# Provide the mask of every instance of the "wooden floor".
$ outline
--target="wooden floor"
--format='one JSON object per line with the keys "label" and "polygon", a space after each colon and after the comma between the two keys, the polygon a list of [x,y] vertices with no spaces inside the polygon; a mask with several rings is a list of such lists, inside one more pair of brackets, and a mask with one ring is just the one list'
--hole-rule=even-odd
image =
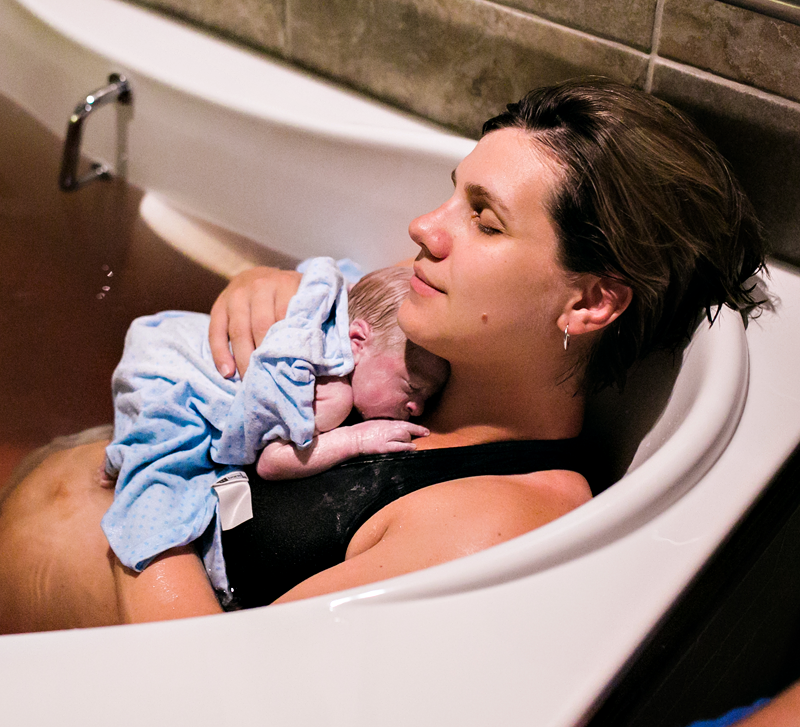
{"label": "wooden floor", "polygon": [[110,376],[121,353],[125,331],[133,317],[169,308],[207,311],[226,281],[196,266],[157,238],[137,216],[140,192],[120,182],[99,182],[71,195],[56,189],[61,143],[18,108],[0,96],[0,254],[0,485],[24,454],[58,436],[112,421]]}

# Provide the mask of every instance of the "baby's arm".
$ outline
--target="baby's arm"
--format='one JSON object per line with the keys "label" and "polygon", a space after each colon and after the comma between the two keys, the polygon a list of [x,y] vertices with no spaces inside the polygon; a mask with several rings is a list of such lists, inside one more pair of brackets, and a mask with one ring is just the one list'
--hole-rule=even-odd
{"label": "baby's arm", "polygon": [[389,420],[371,420],[346,427],[342,427],[316,435],[307,449],[298,449],[292,443],[278,440],[267,444],[258,461],[257,472],[261,478],[270,480],[291,479],[313,475],[325,470],[343,461],[362,454],[376,454],[392,452],[409,451],[416,448],[411,438],[429,435],[429,430],[412,422]]}
{"label": "baby's arm", "polygon": [[348,378],[332,376],[318,376],[315,382],[314,403],[315,427],[316,433],[327,432],[336,428],[348,417],[353,405],[353,399],[352,388]]}

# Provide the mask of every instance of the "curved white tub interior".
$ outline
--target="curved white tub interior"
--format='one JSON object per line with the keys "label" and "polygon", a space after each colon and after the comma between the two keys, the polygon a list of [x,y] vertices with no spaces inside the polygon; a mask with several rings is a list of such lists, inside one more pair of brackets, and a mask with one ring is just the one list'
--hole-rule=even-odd
{"label": "curved white tub interior", "polygon": [[85,0],[69,4],[53,0],[5,1],[0,6],[0,35],[3,44],[0,83],[4,92],[61,137],[72,109],[90,92],[106,84],[109,73],[122,72],[130,79],[134,98],[132,107],[98,110],[86,123],[83,151],[117,169],[127,161],[126,177],[136,185],[168,201],[170,205],[301,259],[324,250],[337,257],[351,256],[367,270],[392,263],[415,252],[406,232],[410,219],[444,200],[451,193],[450,172],[475,143],[454,135],[217,40],[117,0]]}
{"label": "curved white tub interior", "polygon": [[[474,143],[327,85],[117,0],[88,0],[67,4],[60,0],[0,0],[0,90],[62,136],[69,112],[90,91],[104,84],[109,72],[124,72],[133,82],[133,112],[103,110],[90,120],[85,137],[85,151],[118,167],[117,130],[127,141],[127,178],[157,197],[154,206],[184,211],[297,257],[320,254],[352,257],[367,270],[415,253],[405,230],[411,218],[436,206],[451,193],[450,172]],[[687,350],[666,407],[637,449],[622,441],[635,456],[624,479],[578,510],[532,533],[460,561],[365,588],[300,604],[221,617],[256,628],[280,628],[301,640],[335,627],[347,628],[347,603],[408,602],[478,589],[532,575],[618,540],[658,515],[688,492],[718,459],[736,430],[748,391],[748,347],[740,318],[725,310],[711,329],[704,323]],[[668,367],[656,360],[635,373],[624,397],[606,396],[595,415],[597,430],[615,430],[624,441],[631,414],[646,397],[653,375],[669,375]],[[158,640],[169,630],[181,634],[181,648],[187,648],[186,634],[202,634],[215,619],[205,619],[192,625],[162,624],[145,627]],[[29,640],[31,660],[51,638],[98,639],[98,630],[81,634],[10,637]],[[128,629],[115,632],[128,648],[138,648]],[[295,634],[292,613],[303,614],[305,635]],[[361,697],[355,688],[344,699],[358,712]],[[326,675],[307,665],[309,680],[324,682]],[[327,641],[348,648],[338,635],[328,634]]]}
{"label": "curved white tub interior", "polygon": [[[4,5],[7,50],[22,52],[24,41],[37,42],[20,57],[47,77],[58,76],[60,93],[31,99],[24,91],[42,86],[17,79],[11,89],[58,134],[71,106],[112,71],[123,71],[132,80],[134,99],[133,119],[128,122],[128,178],[175,205],[297,256],[330,253],[352,257],[366,267],[394,262],[404,254],[405,225],[412,214],[432,208],[448,191],[450,170],[474,143],[458,138],[127,5],[110,0],[85,1],[87,15],[64,11],[56,0],[22,0],[21,4],[58,29],[50,30],[20,7]],[[663,415],[642,442],[624,479],[577,511],[514,542],[438,570],[405,578],[407,592],[415,581],[427,593],[482,585],[533,572],[619,536],[653,516],[695,483],[712,464],[735,430],[747,391],[747,348],[739,316],[725,311],[711,330],[704,324],[685,353],[685,361]],[[625,397],[607,396],[603,410],[609,426],[625,438],[625,422],[643,384],[634,378]],[[108,139],[92,127],[85,133],[94,154],[113,162]],[[141,38],[151,39],[153,53],[140,54]],[[109,23],[105,12],[122,13],[122,22]],[[67,51],[72,62],[63,66],[57,53]]]}
{"label": "curved white tub interior", "polygon": [[[60,92],[45,99],[27,97],[26,89],[42,87],[30,78],[14,82],[10,91],[60,135],[69,109],[112,71],[125,73],[131,80],[134,96],[132,118],[125,120],[128,178],[160,198],[144,203],[153,209],[179,207],[293,255],[332,254],[351,257],[367,268],[398,261],[409,247],[406,226],[412,215],[435,207],[450,189],[449,173],[475,143],[436,129],[116,0],[83,0],[81,13],[54,0],[20,0],[3,6],[6,54],[23,54],[3,68],[30,67],[50,78],[57,75]],[[531,573],[619,537],[654,516],[699,480],[731,438],[744,404],[747,387],[747,346],[739,317],[724,311],[713,329],[704,324],[684,354],[685,360],[664,412],[638,448],[627,475],[619,483],[574,512],[520,539],[444,568],[400,579],[391,591],[429,595],[485,585]],[[631,410],[654,376],[669,375],[660,361],[635,375],[624,397],[606,395],[601,409],[605,430],[613,430],[618,441],[635,435],[625,429]],[[106,124],[107,138],[101,138],[98,120],[92,118],[84,139],[96,141],[91,152],[111,162],[115,124]],[[150,39],[152,52],[141,54],[142,39]],[[64,65],[58,53],[67,53],[70,61]]]}

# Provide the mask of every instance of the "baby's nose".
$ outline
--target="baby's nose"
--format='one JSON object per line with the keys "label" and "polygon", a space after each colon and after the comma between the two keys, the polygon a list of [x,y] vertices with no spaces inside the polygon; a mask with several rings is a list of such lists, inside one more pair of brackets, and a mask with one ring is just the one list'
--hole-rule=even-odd
{"label": "baby's nose", "polygon": [[416,417],[420,416],[423,412],[424,406],[423,402],[419,401],[411,400],[406,405],[406,409],[411,417]]}

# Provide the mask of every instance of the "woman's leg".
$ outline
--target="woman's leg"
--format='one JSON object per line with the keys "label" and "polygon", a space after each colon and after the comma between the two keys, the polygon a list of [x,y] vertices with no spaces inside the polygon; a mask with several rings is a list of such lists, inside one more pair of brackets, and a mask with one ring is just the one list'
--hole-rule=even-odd
{"label": "woman's leg", "polygon": [[0,505],[7,494],[11,491],[35,469],[54,453],[86,444],[102,441],[107,442],[113,437],[113,425],[107,424],[84,430],[76,434],[57,437],[47,444],[27,454],[14,469],[9,478],[0,488]]}
{"label": "woman's leg", "polygon": [[120,623],[109,547],[100,527],[100,520],[113,499],[113,488],[103,474],[108,430],[92,430],[53,443],[31,455],[21,466],[0,494],[0,633],[8,633],[104,625]]}

